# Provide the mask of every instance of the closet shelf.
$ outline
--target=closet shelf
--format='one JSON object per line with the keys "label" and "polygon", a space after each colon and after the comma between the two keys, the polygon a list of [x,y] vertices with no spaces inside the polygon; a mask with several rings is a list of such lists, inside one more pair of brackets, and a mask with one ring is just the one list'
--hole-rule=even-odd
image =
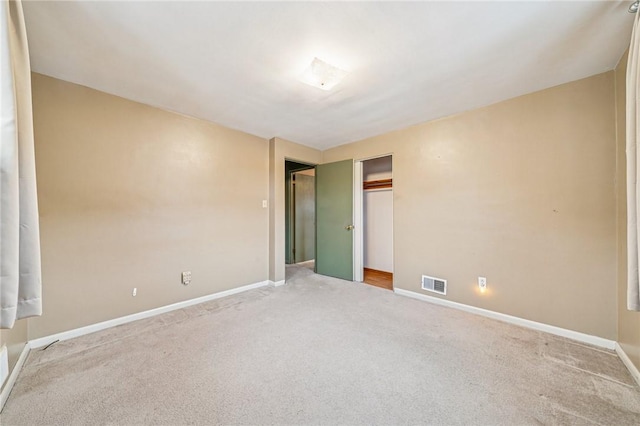
{"label": "closet shelf", "polygon": [[392,188],[392,179],[381,179],[383,180],[364,181],[363,184],[363,189],[366,190],[373,189],[377,189]]}

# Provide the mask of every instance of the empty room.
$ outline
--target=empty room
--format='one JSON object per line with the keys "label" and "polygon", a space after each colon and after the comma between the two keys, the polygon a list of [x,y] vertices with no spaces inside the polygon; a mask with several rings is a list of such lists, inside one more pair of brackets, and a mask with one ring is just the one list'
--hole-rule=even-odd
{"label": "empty room", "polygon": [[135,424],[229,424],[640,425],[640,299],[638,195],[640,48],[638,1],[386,2],[31,1],[1,0],[0,283],[0,425]]}

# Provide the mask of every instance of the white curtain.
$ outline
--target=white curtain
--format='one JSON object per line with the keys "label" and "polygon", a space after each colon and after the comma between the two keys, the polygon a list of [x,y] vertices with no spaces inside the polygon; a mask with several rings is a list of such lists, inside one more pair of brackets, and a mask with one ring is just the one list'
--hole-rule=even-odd
{"label": "white curtain", "polygon": [[32,111],[30,66],[24,18],[21,1],[0,0],[0,93],[1,97],[0,126],[0,328],[11,328],[18,319],[42,314],[40,251]]}

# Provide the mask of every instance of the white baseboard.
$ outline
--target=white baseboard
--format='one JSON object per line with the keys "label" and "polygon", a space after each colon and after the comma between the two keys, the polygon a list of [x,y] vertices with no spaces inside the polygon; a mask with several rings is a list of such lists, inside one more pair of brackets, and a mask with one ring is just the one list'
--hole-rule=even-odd
{"label": "white baseboard", "polygon": [[275,287],[281,286],[285,284],[285,280],[275,281],[276,282],[269,280],[269,285]]}
{"label": "white baseboard", "polygon": [[616,342],[612,340],[550,325],[513,316],[443,299],[414,292],[402,289],[395,288],[394,292],[400,295],[456,309],[513,324],[567,338],[592,345],[612,350],[616,349]]}
{"label": "white baseboard", "polygon": [[4,387],[0,393],[0,412],[2,411],[9,396],[17,379],[22,368],[29,354],[31,348],[29,342],[27,342],[24,347],[19,357],[17,362],[8,378]]}
{"label": "white baseboard", "polygon": [[620,345],[617,341],[615,345],[615,350],[621,360],[627,368],[634,379],[640,386],[640,372],[637,367],[636,367]]}
{"label": "white baseboard", "polygon": [[5,344],[0,349],[0,390],[9,376],[8,353],[8,350]]}
{"label": "white baseboard", "polygon": [[36,339],[29,341],[31,348],[37,348],[45,346],[58,340],[62,341],[99,331],[138,320],[147,318],[164,313],[198,304],[232,295],[268,285],[270,281],[263,281],[208,295],[141,312],[125,316],[79,328]]}

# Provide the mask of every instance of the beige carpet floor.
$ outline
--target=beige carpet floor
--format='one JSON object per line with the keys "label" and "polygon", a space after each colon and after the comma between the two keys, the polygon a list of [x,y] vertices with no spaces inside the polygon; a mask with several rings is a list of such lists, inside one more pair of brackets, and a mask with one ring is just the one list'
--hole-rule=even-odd
{"label": "beige carpet floor", "polygon": [[385,289],[314,275],[308,268],[289,266],[287,285],[276,288],[262,288],[110,329],[32,352],[0,417],[1,425],[192,424],[327,424],[546,425],[640,425],[640,390],[614,353],[550,335],[396,295]]}

